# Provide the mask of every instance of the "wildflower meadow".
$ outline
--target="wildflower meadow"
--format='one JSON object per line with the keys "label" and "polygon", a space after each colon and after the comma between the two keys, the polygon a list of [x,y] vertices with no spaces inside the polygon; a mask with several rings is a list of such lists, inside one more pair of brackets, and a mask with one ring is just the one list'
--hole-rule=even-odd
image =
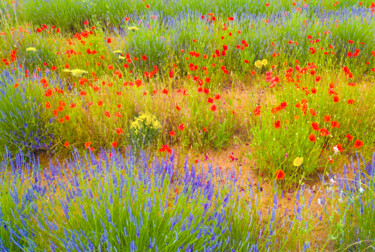
{"label": "wildflower meadow", "polygon": [[1,0],[0,8],[0,251],[301,251],[375,251],[375,3],[370,0],[165,0]]}

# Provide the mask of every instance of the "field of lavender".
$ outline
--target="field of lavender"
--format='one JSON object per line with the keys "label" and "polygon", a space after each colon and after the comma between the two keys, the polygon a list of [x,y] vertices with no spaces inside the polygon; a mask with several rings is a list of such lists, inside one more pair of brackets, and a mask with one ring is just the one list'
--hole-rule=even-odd
{"label": "field of lavender", "polygon": [[1,0],[0,8],[0,251],[375,251],[375,84],[375,3],[370,0],[333,1],[329,0],[189,0],[108,0]]}

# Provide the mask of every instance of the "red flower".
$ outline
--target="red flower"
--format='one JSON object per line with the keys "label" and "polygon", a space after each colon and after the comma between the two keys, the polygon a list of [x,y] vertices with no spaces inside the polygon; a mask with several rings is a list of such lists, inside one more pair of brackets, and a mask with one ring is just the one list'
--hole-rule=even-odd
{"label": "red flower", "polygon": [[351,105],[355,103],[354,99],[350,99],[346,102],[350,105]]}
{"label": "red flower", "polygon": [[123,134],[123,132],[122,128],[116,128],[116,133],[119,135]]}
{"label": "red flower", "polygon": [[213,103],[214,100],[213,99],[209,97],[207,102],[209,103]]}
{"label": "red flower", "polygon": [[354,144],[354,147],[358,149],[359,148],[363,146],[363,142],[360,140],[356,140]]}
{"label": "red flower", "polygon": [[107,111],[105,111],[104,115],[109,118],[111,117],[110,113]]}
{"label": "red flower", "polygon": [[318,131],[319,131],[319,124],[315,122],[313,122],[312,125],[313,130]]}
{"label": "red flower", "polygon": [[330,116],[328,115],[327,114],[324,118],[325,123],[326,122],[329,122],[330,120]]}
{"label": "red flower", "polygon": [[86,142],[85,145],[86,148],[90,148],[91,142]]}
{"label": "red flower", "polygon": [[147,59],[148,58],[144,55],[142,55],[142,60],[146,61]]}
{"label": "red flower", "polygon": [[217,107],[216,109],[216,105],[212,105],[211,108],[212,111],[216,111]]}
{"label": "red flower", "polygon": [[111,38],[108,38],[107,41],[107,43],[111,43]]}
{"label": "red flower", "polygon": [[281,127],[280,120],[279,120],[274,123],[274,127],[277,129]]}
{"label": "red flower", "polygon": [[316,136],[314,134],[310,134],[309,136],[309,140],[313,142],[317,141],[316,140]]}
{"label": "red flower", "polygon": [[341,144],[337,144],[335,147],[341,152],[343,151],[342,145]]}
{"label": "red flower", "polygon": [[47,101],[45,107],[47,108],[45,109],[50,109],[51,108],[51,104]]}
{"label": "red flower", "polygon": [[331,124],[332,128],[339,128],[339,123],[336,121],[332,121]]}
{"label": "red flower", "polygon": [[326,136],[330,135],[330,133],[326,128],[322,128],[321,130],[320,128],[320,135],[322,136]]}
{"label": "red flower", "polygon": [[64,145],[65,148],[69,147],[69,142],[65,142]]}
{"label": "red flower", "polygon": [[333,100],[336,104],[339,100],[339,97],[338,96],[335,96],[334,95]]}
{"label": "red flower", "polygon": [[103,105],[103,101],[99,100],[101,101],[98,101],[98,106],[102,106]]}
{"label": "red flower", "polygon": [[177,105],[176,104],[176,109],[179,111],[182,109]]}
{"label": "red flower", "polygon": [[46,93],[45,91],[45,96],[48,97],[52,96],[53,92],[51,89],[47,89]]}
{"label": "red flower", "polygon": [[179,127],[179,130],[183,131],[184,129],[184,124],[180,124],[182,125],[179,125],[178,129]]}
{"label": "red flower", "polygon": [[353,137],[349,132],[349,134],[345,136],[350,142],[353,138]]}
{"label": "red flower", "polygon": [[118,144],[117,141],[115,141],[112,143],[112,147],[115,148],[116,148]]}
{"label": "red flower", "polygon": [[86,93],[83,89],[80,93],[81,96],[86,96]]}
{"label": "red flower", "polygon": [[175,132],[174,131],[170,131],[169,134],[171,136],[175,136]]}
{"label": "red flower", "polygon": [[162,91],[163,94],[168,94],[168,90],[164,88]]}
{"label": "red flower", "polygon": [[260,116],[260,112],[262,112],[260,110],[261,106],[257,106],[255,110],[254,111],[254,115],[256,116]]}
{"label": "red flower", "polygon": [[276,173],[276,180],[280,180],[284,179],[285,175],[285,174],[282,170],[278,170]]}

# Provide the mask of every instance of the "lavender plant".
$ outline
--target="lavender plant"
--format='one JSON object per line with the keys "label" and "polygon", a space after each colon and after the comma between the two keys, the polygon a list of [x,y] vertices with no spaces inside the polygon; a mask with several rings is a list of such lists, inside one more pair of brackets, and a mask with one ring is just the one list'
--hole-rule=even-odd
{"label": "lavender plant", "polygon": [[[17,66],[15,70],[4,70],[0,76],[0,135],[0,153],[7,151],[14,153],[19,151],[26,152],[34,152],[47,149],[53,143],[53,137],[50,133],[49,122],[42,116],[41,111],[42,103],[44,95],[44,89],[38,81],[42,78],[41,74],[28,77],[24,76],[25,70]],[[54,81],[51,79],[49,80],[57,85],[62,85],[60,80]]]}

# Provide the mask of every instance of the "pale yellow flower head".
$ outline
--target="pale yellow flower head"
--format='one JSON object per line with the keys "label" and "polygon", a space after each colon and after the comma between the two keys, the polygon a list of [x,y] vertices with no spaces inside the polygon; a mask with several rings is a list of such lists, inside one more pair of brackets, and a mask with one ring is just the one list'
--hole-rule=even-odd
{"label": "pale yellow flower head", "polygon": [[256,60],[258,61],[255,61],[254,65],[258,68],[261,68],[262,66],[262,62],[260,60]]}
{"label": "pale yellow flower head", "polygon": [[26,49],[26,51],[30,51],[37,52],[37,49],[34,47],[30,47]]}
{"label": "pale yellow flower head", "polygon": [[294,166],[298,167],[302,165],[303,161],[303,157],[298,157],[294,159],[293,164]]}
{"label": "pale yellow flower head", "polygon": [[139,28],[135,27],[128,27],[128,30],[139,30]]}

